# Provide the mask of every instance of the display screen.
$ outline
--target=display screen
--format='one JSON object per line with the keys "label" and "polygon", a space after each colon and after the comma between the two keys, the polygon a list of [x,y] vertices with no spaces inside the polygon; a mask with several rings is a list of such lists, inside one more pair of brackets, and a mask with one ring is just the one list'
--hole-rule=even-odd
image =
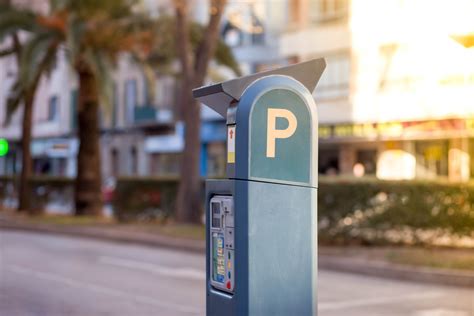
{"label": "display screen", "polygon": [[221,227],[221,223],[220,208],[221,207],[220,203],[213,202],[211,203],[212,217],[212,227],[215,228],[219,228]]}
{"label": "display screen", "polygon": [[225,267],[224,244],[224,238],[222,234],[218,233],[212,233],[212,243],[213,247],[212,252],[212,278],[215,282],[224,283],[225,277]]}
{"label": "display screen", "polygon": [[212,212],[215,215],[219,215],[220,213],[220,203],[216,202],[212,202],[211,204]]}

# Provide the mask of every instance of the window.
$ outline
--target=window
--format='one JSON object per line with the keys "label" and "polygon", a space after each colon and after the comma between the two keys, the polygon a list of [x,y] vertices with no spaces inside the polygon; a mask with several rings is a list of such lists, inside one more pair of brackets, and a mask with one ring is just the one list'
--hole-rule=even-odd
{"label": "window", "polygon": [[70,114],[71,130],[73,131],[77,130],[77,119],[78,99],[78,90],[76,89],[72,89],[70,95],[71,99],[70,106],[71,104]]}
{"label": "window", "polygon": [[319,164],[319,173],[326,175],[335,175],[339,174],[339,150],[336,146],[336,148],[320,148],[319,153],[319,160],[318,158]]}
{"label": "window", "polygon": [[10,150],[8,154],[5,157],[4,155],[5,163],[5,174],[8,175],[12,175],[16,174],[17,170],[17,155],[15,150]]}
{"label": "window", "polygon": [[367,150],[358,150],[356,153],[356,163],[360,164],[363,166],[364,174],[369,175],[375,175],[376,171],[377,154],[377,150],[373,149],[369,149]]}
{"label": "window", "polygon": [[111,175],[116,178],[119,174],[119,155],[118,150],[114,148],[114,149],[111,150]]}
{"label": "window", "polygon": [[134,147],[132,147],[130,151],[130,171],[131,175],[136,175],[138,172],[138,164],[137,153],[137,149]]}
{"label": "window", "polygon": [[300,14],[301,0],[290,0],[288,4],[289,8],[288,7],[289,11],[288,13],[289,15],[289,23],[292,24],[298,23],[300,20]]}
{"label": "window", "polygon": [[59,117],[58,113],[59,107],[59,101],[57,96],[52,96],[51,98],[50,96],[48,107],[48,113],[47,120],[50,121],[56,121]]}
{"label": "window", "polygon": [[160,153],[156,154],[152,154],[150,164],[151,162],[151,173],[154,175],[178,175],[180,171],[181,154],[177,153]]}
{"label": "window", "polygon": [[309,0],[309,17],[312,23],[320,23],[336,21],[343,20],[347,17],[349,9],[349,0]]}
{"label": "window", "polygon": [[417,178],[434,179],[440,176],[448,176],[448,141],[442,140],[444,141],[439,141],[420,141],[415,143],[416,155],[416,174]]}
{"label": "window", "polygon": [[157,107],[170,108],[174,104],[175,96],[175,80],[170,76],[160,76],[156,82],[156,93],[155,97]]}
{"label": "window", "polygon": [[225,19],[224,26],[222,30],[222,37],[228,46],[235,47],[257,45],[263,45],[265,40],[265,29],[261,20],[257,15],[254,5],[250,3],[241,3],[230,10]]}
{"label": "window", "polygon": [[221,176],[225,175],[226,167],[226,142],[214,142],[207,145],[208,156],[207,163],[207,176]]}
{"label": "window", "polygon": [[327,67],[320,80],[316,88],[315,95],[316,98],[320,99],[343,98],[348,97],[350,84],[350,56],[349,52],[339,52],[341,53],[330,54],[326,57]]}
{"label": "window", "polygon": [[134,122],[134,110],[137,105],[137,82],[134,78],[125,82],[125,105],[126,121],[130,124]]}
{"label": "window", "polygon": [[67,160],[68,159],[64,158],[39,157],[33,159],[33,168],[34,174],[38,175],[61,176],[65,176],[67,169]]}
{"label": "window", "polygon": [[116,82],[114,82],[113,85],[112,108],[112,128],[118,127],[117,126],[118,106],[118,95],[117,97],[118,90]]}
{"label": "window", "polygon": [[474,178],[474,139],[471,139],[469,140],[468,149],[470,160],[470,176],[473,180]]}

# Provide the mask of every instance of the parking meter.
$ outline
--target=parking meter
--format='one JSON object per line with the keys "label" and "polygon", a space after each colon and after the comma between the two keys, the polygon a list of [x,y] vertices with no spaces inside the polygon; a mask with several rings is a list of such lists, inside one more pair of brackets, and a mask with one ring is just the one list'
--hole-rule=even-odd
{"label": "parking meter", "polygon": [[270,71],[256,74],[193,90],[194,97],[226,118],[227,128],[227,179],[206,181],[206,315],[317,315],[317,237],[318,129],[317,112],[312,93],[326,66],[324,59],[318,59]]}

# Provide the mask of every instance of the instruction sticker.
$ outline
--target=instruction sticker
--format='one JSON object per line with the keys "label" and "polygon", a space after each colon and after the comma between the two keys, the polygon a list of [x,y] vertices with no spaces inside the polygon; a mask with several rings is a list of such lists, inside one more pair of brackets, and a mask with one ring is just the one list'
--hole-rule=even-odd
{"label": "instruction sticker", "polygon": [[227,140],[227,162],[230,163],[235,163],[235,129],[235,125],[228,127]]}

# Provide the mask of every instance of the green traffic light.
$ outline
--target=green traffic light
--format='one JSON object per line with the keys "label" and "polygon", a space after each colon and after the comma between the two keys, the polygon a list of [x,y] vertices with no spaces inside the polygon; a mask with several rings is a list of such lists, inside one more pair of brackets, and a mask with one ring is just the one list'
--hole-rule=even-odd
{"label": "green traffic light", "polygon": [[7,140],[5,139],[0,139],[0,157],[3,156],[7,155],[9,150],[9,144]]}

